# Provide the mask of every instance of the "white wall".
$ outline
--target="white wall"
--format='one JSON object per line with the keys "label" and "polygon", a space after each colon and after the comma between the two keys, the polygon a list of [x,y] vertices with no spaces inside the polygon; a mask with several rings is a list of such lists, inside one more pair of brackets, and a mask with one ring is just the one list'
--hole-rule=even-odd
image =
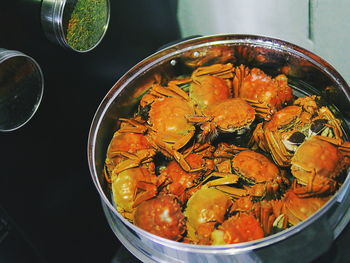
{"label": "white wall", "polygon": [[329,62],[345,79],[350,85],[350,72],[349,68],[350,62],[350,0],[231,0],[178,0],[178,18],[182,37],[187,37],[193,35],[206,35],[227,33],[240,34],[249,34],[262,35],[281,39],[296,44],[313,52]]}

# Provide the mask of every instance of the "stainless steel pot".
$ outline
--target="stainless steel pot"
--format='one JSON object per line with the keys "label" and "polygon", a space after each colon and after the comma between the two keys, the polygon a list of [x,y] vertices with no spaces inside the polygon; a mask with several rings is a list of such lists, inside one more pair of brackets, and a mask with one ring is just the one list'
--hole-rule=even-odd
{"label": "stainless steel pot", "polygon": [[[255,241],[231,245],[211,246],[191,245],[168,240],[146,232],[125,220],[116,210],[112,203],[111,194],[102,175],[103,166],[107,147],[117,126],[117,118],[131,116],[140,97],[148,87],[148,83],[154,78],[154,74],[159,73],[169,76],[176,76],[186,73],[189,69],[188,64],[200,64],[202,56],[208,57],[213,49],[220,46],[225,46],[234,52],[230,61],[236,65],[243,64],[252,67],[258,67],[271,75],[275,75],[282,72],[287,75],[296,96],[315,94],[320,95],[337,110],[337,115],[345,120],[343,126],[345,133],[349,134],[350,100],[350,89],[344,80],[332,66],[316,55],[295,45],[276,39],[261,36],[243,35],[218,35],[197,38],[181,42],[159,51],[145,59],[131,69],[113,86],[101,103],[92,122],[88,142],[88,160],[93,181],[100,195],[105,214],[112,229],[121,242],[137,257],[144,262],[293,262],[309,262],[326,251],[348,223],[350,218],[349,206],[350,202],[349,188],[350,184],[348,176],[339,190],[326,205],[311,217],[299,224],[277,234]],[[219,62],[214,60],[204,62],[209,64]],[[296,255],[300,255],[301,250],[303,255],[296,260]],[[220,59],[226,56],[222,55]]]}

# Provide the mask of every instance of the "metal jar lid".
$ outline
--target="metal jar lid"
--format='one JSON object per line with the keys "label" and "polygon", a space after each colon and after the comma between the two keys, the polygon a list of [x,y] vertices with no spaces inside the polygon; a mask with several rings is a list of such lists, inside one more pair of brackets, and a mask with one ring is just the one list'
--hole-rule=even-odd
{"label": "metal jar lid", "polygon": [[43,74],[39,65],[34,59],[18,51],[3,49],[0,48],[0,131],[6,132],[20,128],[30,120],[38,108],[42,98],[44,85]]}
{"label": "metal jar lid", "polygon": [[110,5],[109,0],[43,0],[41,10],[41,20],[42,26],[47,37],[52,41],[70,50],[81,53],[90,51],[96,47],[100,43],[106,32],[108,27],[110,15]]}

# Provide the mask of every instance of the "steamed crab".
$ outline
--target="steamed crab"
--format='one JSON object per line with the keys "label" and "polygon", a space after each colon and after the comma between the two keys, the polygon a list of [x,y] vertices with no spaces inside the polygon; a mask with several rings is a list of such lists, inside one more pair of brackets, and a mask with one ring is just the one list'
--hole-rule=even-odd
{"label": "steamed crab", "polygon": [[313,136],[305,141],[299,146],[291,160],[291,171],[298,184],[295,187],[294,191],[300,196],[306,196],[323,195],[333,193],[338,187],[338,183],[336,179],[339,174],[350,166],[350,143],[346,142],[340,145],[333,144],[337,140],[330,140],[320,136]]}
{"label": "steamed crab", "polygon": [[259,123],[254,130],[250,145],[256,145],[263,150],[270,153],[274,160],[279,166],[286,167],[290,166],[290,161],[294,153],[301,143],[307,138],[315,135],[319,135],[335,139],[340,143],[343,134],[341,128],[340,122],[333,114],[328,107],[324,106],[319,108],[316,102],[316,96],[299,97],[291,106],[287,106],[274,114],[269,122]]}
{"label": "steamed crab", "polygon": [[146,129],[136,130],[132,124],[136,121],[129,119],[121,119],[121,124],[119,129],[115,132],[107,150],[107,157],[105,162],[106,166],[106,170],[107,180],[110,181],[110,176],[116,175],[124,170],[131,168],[137,167],[143,163],[147,163],[151,161],[155,153],[154,149],[144,134],[141,133]]}
{"label": "steamed crab", "polygon": [[195,124],[187,119],[195,114],[195,109],[186,92],[183,91],[175,85],[171,85],[164,87],[155,83],[149,93],[143,96],[140,104],[141,108],[149,107],[147,123],[147,136],[154,148],[162,152],[165,156],[174,158],[181,166],[186,171],[192,171],[190,165],[186,162],[184,156],[178,151],[189,142],[195,133]]}
{"label": "steamed crab", "polygon": [[185,151],[185,161],[192,167],[200,171],[187,172],[181,168],[181,166],[174,160],[170,161],[160,175],[161,180],[164,182],[163,184],[165,187],[164,191],[168,192],[176,196],[183,205],[186,202],[190,196],[196,189],[193,189],[199,182],[202,178],[207,176],[209,174],[214,170],[214,162],[212,159],[213,152],[215,148],[210,145],[196,145],[188,149],[188,153]]}
{"label": "steamed crab", "polygon": [[182,239],[185,232],[185,219],[181,209],[180,205],[175,197],[171,195],[159,195],[157,197],[144,202],[137,207],[134,214],[134,221],[135,225],[153,234],[172,240],[178,240]]}
{"label": "steamed crab", "polygon": [[126,169],[116,175],[112,177],[112,190],[114,202],[118,211],[126,218],[132,221],[133,219],[133,212],[136,207],[143,202],[152,198],[156,196],[157,194],[158,179],[154,172],[154,163],[149,163],[136,168]]}
{"label": "steamed crab", "polygon": [[214,140],[220,133],[234,133],[242,134],[248,129],[255,119],[256,113],[255,109],[251,106],[244,100],[239,98],[230,98],[219,103],[211,106],[206,109],[206,113],[203,115],[199,115],[189,118],[189,120],[195,123],[200,123],[201,132],[198,137],[200,142],[210,142]]}
{"label": "steamed crab", "polygon": [[288,103],[290,103],[293,99],[292,89],[288,84],[288,79],[283,73],[273,78],[265,74],[261,69],[255,68],[251,69],[243,65],[241,65],[235,69],[235,76],[233,80],[234,93],[234,97],[238,97],[243,98],[251,102],[266,104],[271,110],[273,112],[280,109]]}
{"label": "steamed crab", "polygon": [[279,223],[278,215],[275,214],[274,209],[274,200],[270,201],[263,200],[257,201],[251,196],[247,196],[241,197],[235,200],[231,208],[230,214],[241,213],[249,214],[254,216],[258,220],[263,231],[265,235],[270,235],[273,231],[277,229],[277,227],[285,229],[286,226],[280,226]]}
{"label": "steamed crab", "polygon": [[[233,187],[221,186],[215,187],[218,189],[234,195],[248,195],[260,199],[273,199],[279,196],[286,189],[289,184],[289,181],[275,164],[263,154],[253,151],[245,149],[233,154],[230,153],[232,146],[228,145],[225,143],[221,143],[218,147],[222,150],[215,152],[215,156],[221,162],[225,162],[229,161],[227,166],[229,170],[227,172],[235,174],[245,183],[244,187],[244,191]],[[233,149],[237,151],[237,147],[235,145]]]}
{"label": "steamed crab", "polygon": [[[215,64],[210,66],[200,67],[193,71],[190,77],[181,79],[177,79],[169,82],[169,84],[178,85],[184,89],[188,89],[188,94],[191,99],[196,106],[200,111],[204,111],[208,106],[213,105],[232,97],[231,86],[231,81],[228,80],[233,78],[233,73],[234,67],[230,62],[226,64]],[[188,86],[186,88],[183,86]]]}
{"label": "steamed crab", "polygon": [[134,208],[143,201],[154,197],[157,193],[158,179],[155,174],[154,169],[153,156],[155,155],[155,151],[145,136],[139,133],[129,133],[128,130],[134,127],[129,124],[134,122],[131,120],[122,121],[120,129],[116,131],[108,147],[107,156],[105,163],[105,176],[107,180],[111,185],[114,201],[118,211],[128,219],[132,221],[132,213]]}
{"label": "steamed crab", "polygon": [[297,195],[291,189],[286,192],[284,197],[280,200],[274,201],[274,212],[276,216],[279,216],[281,223],[285,225],[289,224],[291,225],[295,225],[303,221],[312,215],[320,209],[330,198],[330,196],[324,197],[315,197],[301,198]]}
{"label": "steamed crab", "polygon": [[211,233],[212,244],[215,245],[233,244],[237,243],[246,242],[259,239],[264,237],[264,233],[262,228],[258,220],[251,214],[239,213],[230,217],[226,220],[215,230]]}
{"label": "steamed crab", "polygon": [[225,194],[218,190],[211,188],[204,188],[195,192],[188,201],[184,214],[186,216],[187,220],[188,237],[193,243],[198,244],[211,244],[211,234],[214,230],[216,224],[224,222],[226,214],[232,204],[231,199]]}

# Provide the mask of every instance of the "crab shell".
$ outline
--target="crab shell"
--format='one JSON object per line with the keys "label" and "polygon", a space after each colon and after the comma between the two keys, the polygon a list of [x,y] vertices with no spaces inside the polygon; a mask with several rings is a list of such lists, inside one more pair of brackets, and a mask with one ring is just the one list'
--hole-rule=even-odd
{"label": "crab shell", "polygon": [[192,123],[188,122],[186,116],[195,114],[193,106],[188,102],[177,97],[163,97],[158,99],[152,103],[151,108],[149,112],[149,121],[153,130],[156,131],[158,137],[162,140],[166,142],[175,142],[182,138],[190,133],[194,132],[195,127]]}
{"label": "crab shell", "polygon": [[248,104],[245,100],[238,98],[230,98],[218,104],[212,106],[207,109],[207,114],[213,117],[212,124],[213,122],[219,131],[223,132],[234,132],[249,127],[255,118],[255,111],[253,107]]}
{"label": "crab shell", "polygon": [[134,224],[139,227],[153,234],[175,241],[180,240],[185,232],[185,219],[182,212],[181,208],[178,202],[174,196],[168,195],[160,195],[155,198],[146,201],[140,204],[136,209],[134,215]]}
{"label": "crab shell", "polygon": [[291,105],[284,108],[278,111],[272,116],[271,120],[265,123],[264,128],[267,130],[271,131],[275,131],[281,129],[286,129],[300,119],[300,116],[302,112],[302,108],[298,106]]}
{"label": "crab shell", "polygon": [[270,195],[273,197],[276,196],[279,191],[284,189],[289,183],[288,179],[281,174],[279,168],[268,158],[264,155],[250,150],[242,151],[235,156],[232,161],[232,166],[235,171],[245,180],[254,185],[248,190],[252,196],[263,197]]}
{"label": "crab shell", "polygon": [[285,194],[284,198],[278,201],[280,204],[275,205],[275,209],[279,209],[280,210],[275,212],[278,214],[284,214],[287,220],[291,225],[295,225],[305,220],[319,210],[330,198],[330,196],[321,198],[317,197],[301,198],[296,195],[291,188]]}
{"label": "crab shell", "polygon": [[[129,220],[133,220],[132,213],[135,207],[142,201],[152,198],[156,195],[157,189],[158,180],[154,172],[154,163],[149,163],[140,167],[132,168],[128,169],[121,172],[112,178],[112,191],[114,202],[118,211],[125,217]],[[142,194],[139,194],[138,191],[141,191]]]}
{"label": "crab shell", "polygon": [[214,105],[219,103],[231,97],[230,87],[226,83],[226,81],[218,77],[210,75],[202,75],[204,76],[196,77],[191,83],[189,89],[189,95],[194,101],[199,109],[204,110],[210,105]]}
{"label": "crab shell", "polygon": [[282,108],[282,106],[289,102],[291,102],[293,98],[292,90],[288,83],[287,77],[283,73],[273,78],[265,74],[261,69],[255,68],[250,69],[242,65],[235,69],[236,75],[233,81],[234,91],[234,97],[238,97],[257,101],[261,103],[265,103],[271,106],[274,110],[278,110]]}
{"label": "crab shell", "polygon": [[291,169],[293,175],[297,178],[299,183],[305,184],[308,182],[308,178],[310,174],[314,171],[316,176],[321,176],[327,178],[334,178],[345,168],[342,162],[343,158],[341,153],[337,147],[326,141],[312,137],[299,146],[293,157],[291,161],[292,164]]}
{"label": "crab shell", "polygon": [[[169,162],[165,169],[162,171],[160,176],[166,178],[163,180],[167,180],[168,183],[165,189],[170,193],[178,197],[181,203],[185,203],[188,200],[189,196],[186,191],[188,189],[194,186],[202,176],[202,172],[188,172],[184,171],[178,163],[174,160]],[[191,154],[185,158],[191,167],[195,168],[199,168],[203,166],[203,160],[197,154]]]}
{"label": "crab shell", "polygon": [[228,219],[223,222],[218,228],[218,229],[212,232],[211,237],[213,241],[212,244],[215,245],[233,244],[237,243],[246,242],[259,239],[264,237],[264,233],[262,228],[259,222],[253,215],[244,213],[239,213],[239,214],[232,216]]}
{"label": "crab shell", "polygon": [[188,201],[187,206],[184,213],[187,219],[188,233],[191,239],[194,243],[203,244],[210,244],[210,237],[211,233],[214,229],[216,223],[221,223],[225,220],[225,215],[232,204],[231,199],[227,195],[220,191],[213,188],[202,188],[194,193]]}
{"label": "crab shell", "polygon": [[122,161],[127,158],[119,153],[121,152],[125,152],[133,154],[138,151],[143,150],[152,149],[152,147],[145,135],[137,133],[123,133],[118,130],[114,134],[107,151],[106,165],[108,170],[112,171],[114,167]]}
{"label": "crab shell", "polygon": [[316,109],[314,107],[314,97],[302,97],[304,98],[299,98],[295,101],[299,105],[293,105],[287,106],[274,113],[270,121],[263,123],[259,123],[255,129],[251,140],[250,145],[256,144],[262,150],[270,153],[276,164],[282,167],[286,167],[290,166],[290,161],[296,148],[298,145],[289,142],[289,138],[296,132],[300,132],[307,136],[312,123],[313,115],[309,112],[315,113]]}

